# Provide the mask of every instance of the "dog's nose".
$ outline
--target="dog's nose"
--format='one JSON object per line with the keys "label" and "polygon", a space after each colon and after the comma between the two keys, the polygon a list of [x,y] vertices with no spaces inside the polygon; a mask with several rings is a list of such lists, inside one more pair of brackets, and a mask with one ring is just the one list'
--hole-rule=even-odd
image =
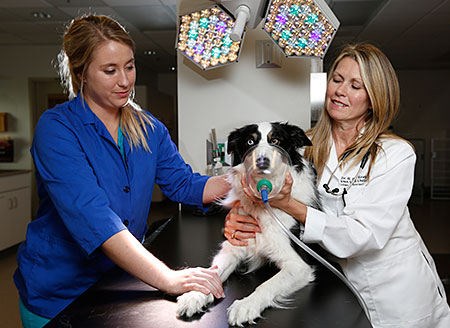
{"label": "dog's nose", "polygon": [[255,165],[258,169],[263,170],[264,170],[270,167],[270,159],[266,157],[262,156],[258,158],[257,157]]}

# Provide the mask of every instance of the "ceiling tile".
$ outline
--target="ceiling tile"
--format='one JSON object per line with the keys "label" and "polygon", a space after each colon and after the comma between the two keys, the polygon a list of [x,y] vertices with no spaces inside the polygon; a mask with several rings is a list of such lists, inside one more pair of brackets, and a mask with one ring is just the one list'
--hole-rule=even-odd
{"label": "ceiling tile", "polygon": [[176,17],[169,12],[164,6],[141,6],[139,7],[112,7],[118,14],[127,20],[136,27],[141,30],[161,30],[176,29]]}
{"label": "ceiling tile", "polygon": [[[18,20],[29,21],[64,21],[70,19],[71,17],[62,11],[56,8],[52,7],[34,7],[20,8],[17,7],[13,8],[6,8],[5,11],[10,13],[16,17],[18,17]],[[40,12],[47,13],[51,15],[51,19],[45,19],[35,18],[32,14],[36,12],[38,13]]]}
{"label": "ceiling tile", "polygon": [[39,23],[26,22],[18,23],[12,23],[6,22],[4,23],[0,23],[0,30],[7,32],[12,35],[21,39],[24,40],[24,44],[60,44],[60,37],[56,32],[50,33],[47,31],[46,27],[44,27]]}
{"label": "ceiling tile", "polygon": [[[441,0],[429,0],[425,1],[421,0],[397,0],[395,1],[387,1],[381,9],[365,28],[359,36],[359,40],[376,40],[381,44],[386,45],[395,42],[396,38],[400,36],[419,21],[437,5],[443,1]],[[408,13],[401,15],[399,13]]]}
{"label": "ceiling tile", "polygon": [[105,6],[103,7],[60,7],[61,10],[72,17],[79,17],[79,16],[91,14],[104,15],[111,17],[121,22],[122,18],[115,10],[110,7]]}
{"label": "ceiling tile", "polygon": [[106,5],[104,1],[100,0],[42,0],[42,2],[46,2],[54,6],[59,7],[85,7],[90,6],[101,7]]}
{"label": "ceiling tile", "polygon": [[[147,6],[158,5],[162,5],[162,3],[160,0],[129,0],[125,1],[121,0],[104,0],[105,3],[109,6]],[[163,2],[167,2],[165,1],[164,1]]]}
{"label": "ceiling tile", "polygon": [[20,19],[20,17],[6,10],[7,9],[0,8],[0,22],[15,21],[21,20]]}
{"label": "ceiling tile", "polygon": [[0,8],[17,7],[50,7],[52,6],[45,1],[37,0],[1,0],[0,3]]}
{"label": "ceiling tile", "polygon": [[27,41],[17,36],[13,35],[9,33],[0,32],[0,45],[16,45],[23,44]]}
{"label": "ceiling tile", "polygon": [[176,31],[174,30],[168,30],[166,31],[144,31],[144,34],[150,38],[153,42],[157,44],[164,49],[167,53],[171,54],[175,54],[176,53],[175,49],[176,41]]}
{"label": "ceiling tile", "polygon": [[334,2],[331,7],[332,10],[343,26],[362,25],[366,24],[378,9],[384,0],[373,0],[369,1],[344,1]]}

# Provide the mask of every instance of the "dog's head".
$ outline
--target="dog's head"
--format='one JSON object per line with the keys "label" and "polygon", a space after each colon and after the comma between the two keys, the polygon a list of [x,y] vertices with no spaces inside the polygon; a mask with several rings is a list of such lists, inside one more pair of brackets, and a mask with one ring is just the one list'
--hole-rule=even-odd
{"label": "dog's head", "polygon": [[232,155],[232,166],[239,165],[243,160],[244,154],[251,148],[260,145],[275,145],[285,150],[290,157],[292,164],[296,169],[300,169],[302,164],[301,156],[298,151],[301,147],[313,145],[302,129],[297,126],[286,123],[275,122],[271,123],[267,122],[247,125],[230,132],[228,139],[228,145],[227,152]]}

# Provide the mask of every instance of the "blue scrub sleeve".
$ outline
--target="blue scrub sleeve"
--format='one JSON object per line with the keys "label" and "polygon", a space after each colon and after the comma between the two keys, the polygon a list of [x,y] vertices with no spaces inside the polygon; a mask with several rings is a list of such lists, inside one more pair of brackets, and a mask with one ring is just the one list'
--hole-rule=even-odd
{"label": "blue scrub sleeve", "polygon": [[121,220],[111,208],[106,194],[98,184],[96,176],[91,167],[73,128],[64,123],[64,120],[59,118],[59,114],[55,112],[49,112],[42,116],[37,126],[31,150],[35,165],[44,187],[47,191],[64,224],[75,241],[80,245],[88,256],[110,237],[122,230],[126,229]]}
{"label": "blue scrub sleeve", "polygon": [[189,205],[201,207],[203,203],[203,193],[206,182],[210,177],[201,175],[197,173],[193,173],[192,169],[183,159],[179,153],[175,145],[172,141],[166,127],[161,124],[163,131],[160,141],[158,154],[158,158],[156,174],[156,182],[160,187],[164,194],[174,201]]}

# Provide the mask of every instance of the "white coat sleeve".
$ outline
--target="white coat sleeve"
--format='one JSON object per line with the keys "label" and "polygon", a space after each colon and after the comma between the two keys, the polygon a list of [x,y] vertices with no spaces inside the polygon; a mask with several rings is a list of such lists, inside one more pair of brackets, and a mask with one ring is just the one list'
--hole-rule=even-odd
{"label": "white coat sleeve", "polygon": [[349,258],[362,255],[372,251],[382,249],[391,237],[404,213],[407,209],[407,204],[412,191],[416,156],[411,146],[403,140],[392,140],[385,143],[379,153],[372,169],[369,181],[366,186],[360,188],[357,197],[347,198],[347,205],[339,216],[328,214],[308,207],[303,240],[308,243],[318,243],[332,254],[339,258]]}

